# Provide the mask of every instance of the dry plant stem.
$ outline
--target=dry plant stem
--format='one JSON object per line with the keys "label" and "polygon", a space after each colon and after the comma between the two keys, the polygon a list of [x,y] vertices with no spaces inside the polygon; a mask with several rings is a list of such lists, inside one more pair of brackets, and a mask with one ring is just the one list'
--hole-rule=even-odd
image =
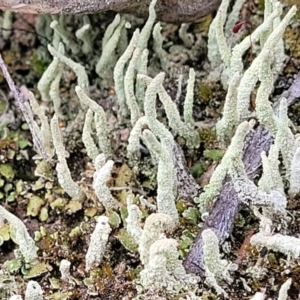
{"label": "dry plant stem", "polygon": [[173,151],[173,155],[175,164],[177,180],[177,184],[178,194],[177,199],[183,199],[192,203],[194,203],[194,199],[202,192],[202,188],[196,181],[188,169],[186,161],[184,155],[183,151],[179,145],[175,142],[174,144]]}
{"label": "dry plant stem", "polygon": [[[185,269],[189,273],[193,273],[200,276],[204,276],[205,272],[204,268],[203,253],[203,247],[202,232],[206,229],[212,229],[219,239],[220,246],[232,232],[235,216],[239,209],[241,202],[234,188],[231,178],[227,176],[223,184],[220,194],[203,225],[198,233],[194,242],[184,262]],[[261,125],[254,131],[249,133],[246,139],[244,151],[243,161],[247,175],[252,181],[258,173],[261,166],[261,152],[263,151],[267,152],[269,149],[272,142],[271,136],[267,130]]]}
{"label": "dry plant stem", "polygon": [[275,106],[275,113],[278,113],[279,109],[280,102],[282,98],[286,98],[288,106],[291,106],[300,96],[300,71],[296,76],[292,84],[289,89],[282,94],[278,101],[277,100],[274,106]]}
{"label": "dry plant stem", "polygon": [[[0,10],[10,10],[22,13],[45,14],[56,14],[60,13],[67,14],[92,13],[98,13],[102,11],[112,10],[124,13],[130,13],[140,17],[147,17],[150,0],[144,0],[140,1],[132,0],[117,0],[113,1],[101,0],[66,0],[62,1],[52,0],[0,0]],[[192,22],[204,16],[217,9],[218,6],[222,0],[159,0],[156,6],[157,18],[160,21],[177,23],[182,22]]]}
{"label": "dry plant stem", "polygon": [[33,142],[38,151],[42,156],[44,160],[48,161],[51,158],[49,158],[41,140],[39,136],[39,129],[36,124],[33,118],[32,114],[29,110],[29,97],[23,93],[21,91],[14,83],[3,60],[1,54],[0,57],[0,67],[6,80],[19,108],[21,111],[30,129],[33,138]]}
{"label": "dry plant stem", "polygon": [[[206,229],[212,229],[217,236],[219,240],[220,245],[224,242],[227,237],[231,234],[235,216],[239,209],[241,202],[233,186],[231,178],[228,175],[225,180],[220,194],[203,226],[198,233],[192,247],[185,260],[184,264],[185,268],[188,273],[194,273],[200,276],[204,276],[203,247],[202,232]],[[261,152],[263,151],[267,152],[269,149],[272,142],[272,139],[269,133],[263,126],[259,126],[256,130],[254,134],[250,132],[246,138],[243,161],[247,175],[252,180],[258,175],[261,164]],[[279,98],[286,97],[288,102],[288,106],[292,105],[296,98],[300,96],[300,73],[298,73],[290,88]],[[275,106],[275,112],[279,111]]]}

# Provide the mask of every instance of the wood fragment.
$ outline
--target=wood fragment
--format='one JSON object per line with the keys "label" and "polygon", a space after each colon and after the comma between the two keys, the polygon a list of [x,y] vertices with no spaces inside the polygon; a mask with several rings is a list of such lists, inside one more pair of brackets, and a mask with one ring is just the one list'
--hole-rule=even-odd
{"label": "wood fragment", "polygon": [[178,192],[177,199],[183,199],[192,203],[194,203],[194,199],[202,192],[202,188],[196,181],[190,173],[187,167],[186,161],[184,155],[184,154],[180,146],[176,143],[175,142],[173,149],[173,154],[175,165],[177,180],[177,186]]}
{"label": "wood fragment", "polygon": [[33,118],[33,114],[31,113],[31,109],[29,105],[29,97],[20,89],[15,85],[9,73],[5,63],[0,54],[0,67],[7,82],[11,91],[13,94],[17,104],[23,115],[28,125],[32,135],[34,144],[38,151],[42,156],[44,160],[49,161],[50,159],[45,148],[41,139],[40,138],[40,131],[38,127]]}
{"label": "wood fragment", "polygon": [[[67,14],[96,13],[111,10],[123,13],[129,13],[137,16],[146,18],[148,14],[148,9],[150,0],[144,0],[140,1],[132,0],[116,0],[114,1],[104,0],[40,0],[0,0],[0,10],[9,10],[22,13],[41,14]],[[167,22],[177,23],[188,22],[192,22],[208,14],[217,9],[221,1],[222,0],[159,0],[156,6],[157,20]]]}
{"label": "wood fragment", "polygon": [[[208,217],[199,231],[193,244],[184,262],[184,267],[188,273],[193,273],[200,276],[204,276],[203,246],[202,231],[209,228],[217,235],[220,245],[224,243],[225,239],[228,238],[232,231],[235,218],[241,204],[241,202],[234,188],[231,178],[227,176],[224,181],[222,189],[219,196],[214,205]],[[269,149],[272,142],[272,138],[267,129],[266,130],[261,124],[255,131],[249,133],[246,139],[244,151],[243,161],[247,175],[252,180],[258,175],[261,164],[261,160],[260,153],[263,151],[268,152]]]}
{"label": "wood fragment", "polygon": [[[213,230],[219,239],[220,246],[224,243],[225,239],[229,237],[232,231],[235,217],[239,209],[241,202],[233,186],[231,178],[228,175],[225,179],[221,192],[203,226],[199,231],[191,248],[184,262],[185,269],[189,273],[194,273],[200,276],[204,276],[203,248],[203,243],[201,234],[203,230],[209,228]],[[259,175],[259,171],[261,167],[261,152],[263,151],[268,152],[273,140],[268,130],[261,125],[259,125],[254,132],[252,130],[246,137],[243,159],[246,172],[250,180],[254,180]],[[300,73],[298,73],[293,83],[289,89],[283,93],[280,99],[284,97],[287,98],[288,106],[292,105],[296,98],[300,97]],[[275,107],[275,113],[278,111]]]}

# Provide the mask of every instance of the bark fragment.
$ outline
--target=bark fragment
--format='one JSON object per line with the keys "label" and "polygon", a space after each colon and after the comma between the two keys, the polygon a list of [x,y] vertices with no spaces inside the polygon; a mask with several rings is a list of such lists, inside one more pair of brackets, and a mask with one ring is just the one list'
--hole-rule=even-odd
{"label": "bark fragment", "polygon": [[[236,213],[238,212],[241,202],[234,188],[231,178],[227,176],[224,181],[221,192],[203,226],[199,231],[193,244],[184,262],[185,269],[189,273],[193,273],[200,276],[204,276],[203,245],[202,234],[203,230],[208,229],[208,228],[214,231],[219,240],[220,246],[231,233]],[[271,136],[267,130],[261,124],[255,131],[249,133],[246,139],[244,151],[243,161],[247,175],[252,180],[257,176],[261,165],[261,158],[260,153],[263,151],[267,152],[269,149],[272,142]]]}
{"label": "bark fragment", "polygon": [[[134,0],[56,0],[0,0],[0,10],[10,10],[21,13],[44,14],[61,14],[99,13],[98,12],[111,10],[119,12],[133,14],[137,16],[146,18],[148,15],[148,8],[151,0],[144,0],[140,1]],[[156,6],[157,20],[167,22],[177,23],[194,21],[204,16],[217,9],[221,1],[222,0],[159,0]]]}

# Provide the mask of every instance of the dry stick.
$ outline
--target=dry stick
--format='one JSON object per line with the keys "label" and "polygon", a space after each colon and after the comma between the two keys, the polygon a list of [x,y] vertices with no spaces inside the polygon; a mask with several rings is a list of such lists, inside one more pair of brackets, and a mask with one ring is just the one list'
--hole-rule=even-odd
{"label": "dry stick", "polygon": [[[102,0],[93,1],[87,0],[67,0],[63,1],[43,0],[0,0],[0,10],[10,10],[21,13],[40,14],[60,14],[97,13],[105,11],[112,10],[119,12],[133,14],[137,16],[144,17],[148,15],[150,0],[137,1],[135,0],[116,0],[112,1]],[[157,17],[160,21],[177,23],[180,22],[190,22],[195,21],[204,16],[216,10],[222,0],[167,0],[159,0],[156,6]]]}
{"label": "dry stick", "polygon": [[276,101],[274,111],[275,109],[275,113],[278,113],[279,109],[280,101],[283,97],[287,99],[287,103],[289,107],[290,106],[297,100],[295,99],[300,97],[300,73],[298,73],[295,78],[292,84],[288,90],[282,93],[282,94],[278,101]]}
{"label": "dry stick", "polygon": [[[203,277],[205,273],[204,269],[203,250],[202,231],[209,228],[213,230],[218,237],[220,245],[229,237],[232,231],[235,217],[240,207],[241,202],[234,188],[231,178],[227,176],[224,181],[221,192],[202,228],[200,229],[190,250],[184,262],[184,266],[187,272],[196,274]],[[272,142],[272,138],[267,129],[266,129],[261,124],[255,131],[249,133],[246,139],[244,151],[243,160],[246,172],[250,180],[253,180],[259,174],[259,170],[261,166],[261,152],[263,151],[267,152],[269,149]],[[289,89],[283,93],[281,98],[286,97],[289,105],[293,104],[295,99],[296,98],[300,97],[300,73],[298,73],[293,83]],[[275,107],[275,112],[277,111]]]}
{"label": "dry stick", "polygon": [[[234,188],[231,178],[227,176],[224,181],[221,191],[208,217],[199,231],[191,248],[184,262],[184,266],[187,272],[196,274],[203,277],[205,273],[203,257],[203,245],[202,234],[203,230],[210,228],[218,237],[220,246],[227,239],[232,231],[235,217],[242,202],[239,198]],[[260,125],[254,132],[249,133],[245,144],[243,161],[248,177],[252,180],[258,175],[261,164],[261,157],[260,155],[262,151],[268,151],[272,142],[272,138],[267,129]]]}
{"label": "dry stick", "polygon": [[191,174],[187,166],[187,165],[182,148],[175,142],[174,144],[173,151],[173,158],[175,165],[177,180],[177,186],[178,192],[177,199],[183,199],[189,202],[194,203],[194,199],[203,191],[202,187],[197,183]]}
{"label": "dry stick", "polygon": [[28,110],[31,108],[28,107],[29,99],[19,88],[17,88],[12,79],[2,58],[1,53],[0,56],[0,67],[12,93],[13,93],[14,97],[19,108],[23,114],[24,117],[30,129],[33,138],[33,142],[35,146],[43,157],[44,160],[49,160],[49,158],[41,140],[39,134],[39,129],[33,118],[33,117],[32,113]]}

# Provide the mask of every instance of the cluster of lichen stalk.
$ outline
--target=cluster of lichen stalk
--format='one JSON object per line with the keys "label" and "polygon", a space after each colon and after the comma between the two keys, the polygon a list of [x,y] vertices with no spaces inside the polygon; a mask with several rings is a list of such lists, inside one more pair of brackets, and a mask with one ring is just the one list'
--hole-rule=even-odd
{"label": "cluster of lichen stalk", "polygon": [[[276,77],[282,69],[285,57],[282,36],[287,26],[297,11],[293,6],[281,21],[282,5],[276,1],[266,0],[264,21],[252,34],[230,49],[226,42],[226,25],[228,1],[224,0],[210,28],[208,48],[212,69],[210,80],[222,78],[223,85],[228,88],[223,115],[216,128],[219,140],[225,144],[231,139],[225,155],[213,174],[204,192],[197,198],[201,212],[205,212],[208,203],[215,199],[227,174],[233,178],[234,186],[243,202],[250,203],[261,222],[261,231],[252,237],[251,243],[285,253],[294,258],[300,258],[300,243],[298,239],[278,234],[272,235],[272,216],[277,215],[286,216],[286,197],[279,169],[279,152],[282,156],[287,178],[290,183],[289,195],[293,196],[299,192],[300,167],[299,158],[300,144],[289,128],[286,100],[282,98],[278,115],[274,113],[269,99]],[[131,130],[127,148],[129,159],[134,162],[140,159],[140,139],[147,147],[157,168],[157,185],[156,212],[149,215],[142,226],[142,213],[138,205],[133,202],[134,195],[129,194],[127,198],[128,215],[125,227],[137,245],[143,269],[136,284],[143,288],[137,291],[142,294],[144,289],[163,290],[172,295],[184,292],[191,297],[195,297],[199,277],[186,273],[178,257],[177,240],[166,237],[166,233],[171,234],[179,224],[179,218],[175,203],[177,195],[177,181],[173,154],[174,138],[166,126],[157,119],[156,102],[157,95],[165,110],[169,126],[175,134],[184,137],[189,148],[199,147],[199,137],[194,128],[193,107],[195,72],[190,69],[184,108],[184,122],[180,117],[177,107],[163,87],[165,72],[152,78],[147,75],[148,54],[147,43],[152,34],[154,51],[162,64],[166,64],[167,56],[163,49],[159,23],[155,23],[155,0],[153,0],[149,9],[149,17],[142,31],[136,30],[121,57],[116,61],[115,53],[126,22],[118,15],[106,30],[102,43],[102,54],[96,66],[96,71],[104,84],[113,73],[120,121],[130,117]],[[65,67],[72,69],[77,77],[76,93],[80,101],[83,114],[78,116],[84,121],[82,139],[87,153],[94,165],[93,189],[106,211],[104,215],[98,216],[96,228],[90,238],[89,248],[86,255],[86,272],[101,263],[111,229],[108,218],[111,212],[118,212],[121,204],[113,197],[106,183],[110,177],[114,162],[111,158],[114,150],[111,143],[105,110],[89,97],[89,82],[84,67],[65,56],[64,43],[75,54],[81,50],[88,54],[92,48],[88,22],[76,32],[76,37],[83,42],[81,48],[56,20],[50,25],[54,30],[53,44],[47,47],[54,58],[37,85],[43,100],[52,99],[55,113],[50,123],[40,108],[33,94],[29,95],[30,103],[27,107],[29,115],[37,114],[42,125],[34,129],[42,143],[48,160],[56,154],[57,162],[56,167],[59,184],[71,198],[82,202],[87,196],[78,183],[74,182],[67,164],[59,120],[61,115],[59,85]],[[263,174],[257,186],[247,178],[242,161],[244,139],[255,123],[253,120],[247,121],[253,116],[270,131],[275,140],[268,154],[262,153]],[[202,231],[206,282],[220,294],[228,295],[220,285],[223,281],[232,282],[229,271],[237,269],[235,265],[221,259],[216,235],[209,229]],[[16,229],[20,250],[27,264],[37,258],[37,250],[23,223],[0,205],[0,216],[5,219]],[[257,41],[261,44],[255,58],[248,69],[244,70],[243,55]],[[42,299],[42,289],[34,282],[29,282],[25,299]],[[70,262],[63,260],[60,267],[63,280],[70,280]],[[249,113],[250,94],[258,82],[255,112]],[[280,299],[284,299],[291,280],[282,286]],[[232,12],[237,12],[243,1],[237,1]],[[231,14],[227,22],[231,24],[236,16]],[[96,132],[97,143],[94,138],[94,128]],[[258,207],[262,207],[262,212],[258,212]],[[148,129],[143,130],[146,124]]]}

